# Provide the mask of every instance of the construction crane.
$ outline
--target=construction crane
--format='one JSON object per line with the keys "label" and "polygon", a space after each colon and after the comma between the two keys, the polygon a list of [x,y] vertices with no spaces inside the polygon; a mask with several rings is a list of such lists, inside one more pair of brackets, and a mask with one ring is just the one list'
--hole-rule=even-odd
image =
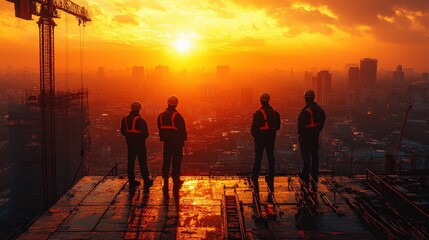
{"label": "construction crane", "polygon": [[85,26],[85,23],[91,20],[86,9],[69,0],[6,0],[15,4],[15,16],[22,19],[31,20],[33,15],[40,17],[37,23],[39,27],[40,86],[40,97],[42,140],[42,155],[44,172],[43,177],[44,200],[46,209],[57,201],[56,179],[55,142],[55,77],[54,38],[54,28],[56,25],[53,18],[59,18],[58,9],[74,16],[78,19],[79,24]]}

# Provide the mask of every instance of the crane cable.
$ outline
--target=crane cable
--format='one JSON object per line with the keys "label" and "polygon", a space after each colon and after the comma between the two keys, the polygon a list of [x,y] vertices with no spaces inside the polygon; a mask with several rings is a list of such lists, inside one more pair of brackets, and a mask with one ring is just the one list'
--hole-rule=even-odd
{"label": "crane cable", "polygon": [[78,169],[77,169],[73,180],[73,184],[75,182],[79,173],[83,166],[83,164],[85,157],[85,130],[86,126],[85,115],[84,93],[83,72],[83,60],[84,56],[83,52],[84,48],[84,29],[85,25],[83,24],[79,24],[80,34],[80,72],[81,92],[80,91],[81,100],[81,149],[80,153],[81,159]]}
{"label": "crane cable", "polygon": [[68,89],[69,65],[69,37],[68,20],[68,14],[66,14],[65,17],[65,63],[66,67],[65,72],[65,83],[66,89]]}
{"label": "crane cable", "polygon": [[83,85],[84,87],[83,80],[83,62],[84,56],[83,52],[84,48],[84,38],[85,30],[84,32],[85,23],[82,23],[80,26],[80,72],[81,88],[83,91]]}

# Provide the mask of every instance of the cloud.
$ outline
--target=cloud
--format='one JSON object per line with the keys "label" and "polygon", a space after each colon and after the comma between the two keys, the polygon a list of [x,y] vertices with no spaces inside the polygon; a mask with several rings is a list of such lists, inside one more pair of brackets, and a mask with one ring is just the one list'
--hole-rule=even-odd
{"label": "cloud", "polygon": [[400,43],[406,44],[407,43],[423,43],[429,41],[429,29],[427,25],[421,17],[419,13],[398,10],[394,16],[382,18],[380,22],[374,26],[377,33],[378,38],[383,40],[387,42]]}
{"label": "cloud", "polygon": [[340,0],[298,1],[285,1],[267,0],[263,1],[255,0],[233,0],[238,4],[245,6],[252,6],[263,9],[271,16],[273,16],[277,19],[279,26],[289,26],[286,36],[296,36],[302,33],[311,33],[332,34],[335,28],[329,27],[335,25],[336,28],[355,36],[359,36],[364,33],[359,30],[366,26],[365,32],[368,32],[378,39],[384,41],[401,43],[406,42],[414,42],[418,43],[424,40],[429,41],[429,0],[371,0],[349,1]]}
{"label": "cloud", "polygon": [[311,5],[295,5],[290,9],[282,11],[277,14],[278,22],[279,26],[284,27],[288,30],[285,31],[287,37],[294,37],[306,33],[319,33],[325,35],[330,35],[334,33],[334,29],[332,27],[333,24],[336,24],[337,20],[335,15],[328,15],[322,12],[320,8],[315,7]]}
{"label": "cloud", "polygon": [[234,48],[253,48],[258,47],[256,48],[262,47],[266,45],[266,41],[264,39],[260,39],[251,37],[244,37],[246,38],[242,38],[231,43],[230,46]]}
{"label": "cloud", "polygon": [[124,2],[125,5],[132,7],[137,10],[139,10],[143,8],[165,12],[166,10],[166,8],[161,5],[162,4],[157,1],[153,0],[138,1],[134,0],[129,0]]}
{"label": "cloud", "polygon": [[114,17],[115,21],[116,21],[120,23],[126,24],[139,25],[138,21],[137,21],[135,16],[129,15],[117,15]]}

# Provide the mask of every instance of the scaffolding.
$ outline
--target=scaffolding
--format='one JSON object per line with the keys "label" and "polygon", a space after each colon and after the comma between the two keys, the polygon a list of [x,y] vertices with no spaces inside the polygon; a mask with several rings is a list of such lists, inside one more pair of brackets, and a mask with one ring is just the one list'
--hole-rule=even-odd
{"label": "scaffolding", "polygon": [[44,180],[42,154],[42,142],[40,98],[34,95],[28,94],[24,104],[15,105],[10,107],[9,117],[10,137],[11,155],[13,166],[11,196],[14,212],[18,214],[29,215],[36,215],[46,209],[46,195],[54,195],[56,200],[67,191],[78,180],[85,175],[85,160],[91,144],[89,130],[88,89],[80,89],[75,91],[57,92],[55,98],[55,109],[54,114],[56,123],[55,128],[55,155],[56,160],[54,172],[54,183],[55,189],[46,188],[43,182]]}

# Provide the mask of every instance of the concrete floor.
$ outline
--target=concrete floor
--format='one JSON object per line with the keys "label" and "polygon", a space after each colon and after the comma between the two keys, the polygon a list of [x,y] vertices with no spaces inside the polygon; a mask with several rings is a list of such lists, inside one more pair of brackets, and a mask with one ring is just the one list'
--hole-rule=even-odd
{"label": "concrete floor", "polygon": [[[322,177],[318,185],[318,190],[326,193],[328,198],[337,205],[343,216],[338,215],[318,197],[321,214],[315,217],[315,225],[310,229],[301,229],[296,226],[295,216],[297,209],[295,194],[288,185],[288,178],[281,176],[275,178],[275,197],[284,215],[267,220],[267,225],[256,224],[254,218],[255,212],[252,194],[244,179],[237,177],[183,177],[184,184],[177,194],[173,194],[171,182],[170,185],[169,198],[164,197],[162,191],[162,178],[156,176],[154,185],[146,194],[141,187],[134,191],[130,191],[127,180],[119,177],[86,176],[81,180],[53,206],[33,223],[18,239],[223,239],[224,235],[223,231],[224,225],[222,213],[222,197],[224,193],[230,194],[234,191],[232,187],[236,185],[236,190],[243,207],[246,233],[248,239],[374,239],[373,235],[365,229],[361,221],[342,199],[328,190]],[[266,185],[262,176],[259,180],[260,186],[260,198],[264,210],[268,203],[268,194]],[[295,184],[299,186],[297,179],[292,178]]]}

